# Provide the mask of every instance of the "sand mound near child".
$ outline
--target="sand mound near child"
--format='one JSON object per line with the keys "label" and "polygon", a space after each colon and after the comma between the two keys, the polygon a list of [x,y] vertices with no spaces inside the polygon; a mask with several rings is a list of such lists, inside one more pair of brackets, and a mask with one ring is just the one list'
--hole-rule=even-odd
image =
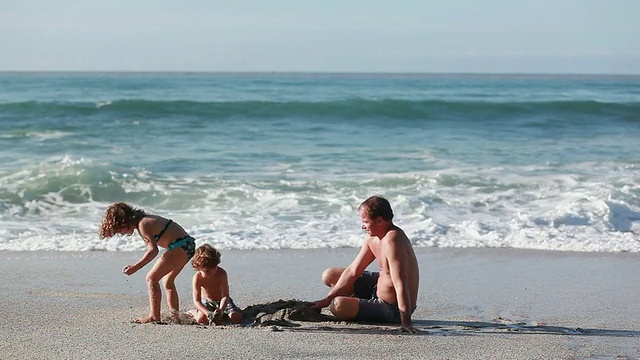
{"label": "sand mound near child", "polygon": [[253,326],[278,326],[297,327],[302,326],[296,322],[302,321],[313,322],[336,321],[333,316],[323,314],[317,310],[311,308],[312,303],[298,300],[282,300],[249,306],[242,311],[244,320],[243,323]]}

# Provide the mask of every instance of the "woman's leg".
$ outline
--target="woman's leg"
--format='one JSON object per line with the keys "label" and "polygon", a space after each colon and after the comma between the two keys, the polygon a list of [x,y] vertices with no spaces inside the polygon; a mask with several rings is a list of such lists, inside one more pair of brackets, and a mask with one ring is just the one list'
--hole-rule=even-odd
{"label": "woman's leg", "polygon": [[163,278],[168,275],[169,279],[164,281],[165,288],[167,291],[167,300],[172,311],[178,311],[178,297],[174,282],[175,278],[179,273],[188,261],[186,253],[183,249],[180,248],[168,251],[165,251],[157,261],[147,275],[146,279],[149,292],[150,311],[149,316],[137,320],[137,322],[143,323],[160,320],[161,300],[162,295],[160,290],[159,281]]}
{"label": "woman's leg", "polygon": [[[187,261],[186,255],[183,251],[179,251],[183,253],[184,260],[181,262],[177,262],[178,267],[171,270],[168,274],[163,277],[163,283],[167,296],[167,303],[171,311],[175,312],[179,311],[179,299],[178,292],[175,286],[175,279],[184,267]],[[175,251],[178,252],[177,248]]]}

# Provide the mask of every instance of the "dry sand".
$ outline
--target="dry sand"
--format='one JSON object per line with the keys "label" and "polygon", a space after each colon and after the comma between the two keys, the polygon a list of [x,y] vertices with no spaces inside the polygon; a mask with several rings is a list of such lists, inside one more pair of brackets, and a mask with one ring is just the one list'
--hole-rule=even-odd
{"label": "dry sand", "polygon": [[[417,310],[414,314],[414,325],[423,331],[416,335],[399,335],[396,326],[369,324],[295,321],[295,326],[273,323],[267,326],[133,325],[130,320],[148,313],[148,305],[144,279],[146,268],[129,278],[120,273],[123,266],[136,260],[141,253],[0,252],[0,301],[2,308],[0,331],[0,359],[84,359],[231,358],[244,359],[315,358],[338,359],[422,358],[429,359],[640,359],[640,253],[607,254],[527,251],[506,249],[417,249],[421,272],[421,285]],[[321,271],[329,265],[347,265],[358,249],[327,250],[223,251],[222,266],[229,272],[233,300],[243,309],[251,305],[286,299],[317,300],[327,294],[319,280]],[[191,268],[186,268],[176,281],[183,310],[191,308],[190,292]]]}

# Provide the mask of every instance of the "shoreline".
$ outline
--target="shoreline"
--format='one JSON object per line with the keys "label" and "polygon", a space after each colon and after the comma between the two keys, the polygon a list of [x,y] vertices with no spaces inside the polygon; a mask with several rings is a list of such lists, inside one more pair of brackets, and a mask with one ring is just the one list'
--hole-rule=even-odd
{"label": "shoreline", "polygon": [[[8,358],[113,358],[221,356],[231,358],[351,358],[356,354],[364,359],[389,356],[423,358],[499,358],[522,359],[551,358],[640,358],[640,306],[637,301],[640,287],[640,253],[586,253],[507,249],[468,249],[416,248],[421,274],[418,307],[413,316],[414,325],[422,331],[417,335],[398,335],[396,325],[319,322],[301,322],[299,328],[269,327],[130,324],[129,320],[146,313],[148,306],[144,277],[150,265],[128,278],[121,273],[122,267],[140,256],[141,252],[22,252],[0,251],[0,296],[5,314],[0,330],[0,351]],[[281,299],[316,300],[326,295],[327,289],[320,283],[320,273],[328,266],[346,266],[359,250],[354,248],[310,250],[222,250],[222,266],[229,274],[231,296],[240,308]],[[188,264],[176,280],[182,311],[192,308],[190,286],[192,271]],[[163,314],[167,310],[163,299]]]}

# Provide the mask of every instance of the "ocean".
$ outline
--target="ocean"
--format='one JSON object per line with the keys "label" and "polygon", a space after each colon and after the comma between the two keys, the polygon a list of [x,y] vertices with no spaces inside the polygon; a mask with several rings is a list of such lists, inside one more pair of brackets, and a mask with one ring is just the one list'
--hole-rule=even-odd
{"label": "ocean", "polygon": [[139,236],[98,239],[98,230],[105,209],[112,203],[122,201],[177,221],[201,244],[208,243],[222,249],[300,249],[358,247],[364,237],[356,207],[373,193],[387,197],[395,210],[395,223],[404,229],[416,247],[509,248],[595,252],[640,252],[640,76],[413,74],[203,73],[10,73],[0,73],[0,250],[129,251],[145,249]]}

